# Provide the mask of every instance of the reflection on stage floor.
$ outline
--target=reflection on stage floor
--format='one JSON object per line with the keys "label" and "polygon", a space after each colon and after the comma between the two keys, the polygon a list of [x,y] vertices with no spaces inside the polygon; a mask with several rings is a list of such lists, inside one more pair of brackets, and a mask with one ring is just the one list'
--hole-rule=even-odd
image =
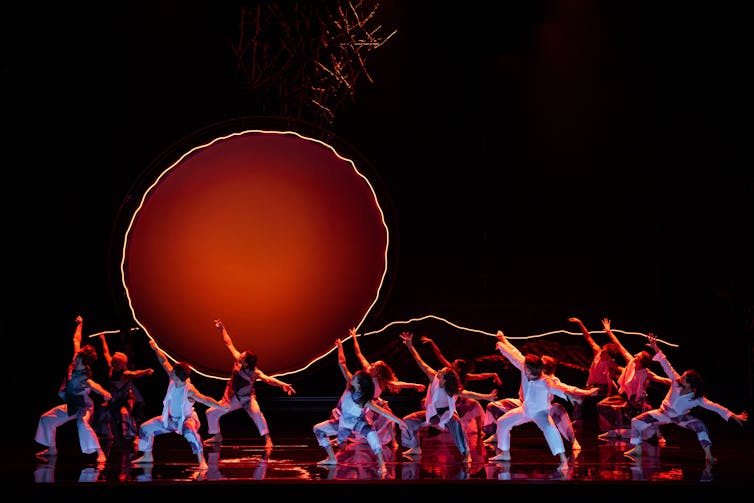
{"label": "reflection on stage floor", "polygon": [[[431,431],[422,437],[422,454],[417,457],[405,457],[400,448],[384,451],[387,473],[381,477],[374,456],[365,444],[352,443],[338,452],[338,464],[333,466],[318,465],[325,455],[312,436],[276,436],[273,449],[265,449],[261,437],[227,437],[221,446],[205,449],[209,470],[198,470],[196,458],[183,438],[172,434],[157,437],[154,453],[155,463],[133,466],[131,461],[136,455],[130,446],[108,444],[108,462],[98,465],[93,456],[80,454],[74,435],[60,436],[58,456],[52,459],[36,458],[32,451],[4,458],[3,473],[15,482],[28,481],[37,491],[92,488],[129,493],[134,490],[183,488],[191,492],[211,486],[215,490],[253,484],[299,486],[303,491],[352,483],[368,483],[376,487],[437,485],[468,487],[490,484],[527,485],[556,485],[562,489],[576,485],[595,488],[621,486],[621,491],[648,484],[660,485],[713,486],[750,484],[754,474],[752,435],[748,429],[726,424],[712,435],[716,440],[713,451],[720,461],[714,465],[708,465],[693,433],[679,429],[666,432],[667,445],[645,444],[643,455],[635,460],[622,454],[629,447],[625,441],[601,441],[594,435],[581,434],[581,450],[569,453],[570,467],[560,470],[557,458],[551,455],[541,434],[534,425],[522,425],[514,431],[510,462],[491,462],[494,450],[480,442],[472,443],[472,463],[465,465],[448,434]],[[32,457],[29,463],[15,462]]]}

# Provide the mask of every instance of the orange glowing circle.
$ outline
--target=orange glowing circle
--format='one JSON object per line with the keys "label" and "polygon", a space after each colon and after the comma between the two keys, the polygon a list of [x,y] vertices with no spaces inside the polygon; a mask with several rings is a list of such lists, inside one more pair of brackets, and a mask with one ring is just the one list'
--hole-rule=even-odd
{"label": "orange glowing circle", "polygon": [[135,321],[172,359],[190,362],[197,371],[213,377],[227,377],[233,360],[212,320],[222,319],[238,351],[252,349],[258,353],[259,367],[270,375],[302,369],[315,358],[331,350],[337,337],[346,336],[349,328],[359,326],[376,302],[387,271],[388,230],[373,187],[352,162],[324,143],[294,133],[253,130],[228,135],[191,150],[161,174],[145,192],[125,234],[121,265],[122,280]]}

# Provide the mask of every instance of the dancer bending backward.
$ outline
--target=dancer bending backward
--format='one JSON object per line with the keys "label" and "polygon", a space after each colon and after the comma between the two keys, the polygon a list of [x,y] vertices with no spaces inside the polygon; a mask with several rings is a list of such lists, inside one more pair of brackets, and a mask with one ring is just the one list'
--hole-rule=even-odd
{"label": "dancer bending backward", "polygon": [[374,402],[374,379],[364,370],[360,370],[353,374],[347,368],[341,339],[336,339],[336,344],[338,355],[338,363],[346,381],[346,388],[339,400],[341,413],[339,419],[332,418],[314,425],[313,432],[318,444],[325,449],[328,457],[317,463],[321,465],[337,465],[337,458],[330,437],[335,436],[336,442],[339,447],[345,444],[348,439],[357,432],[365,437],[372,451],[377,458],[379,476],[383,477],[386,473],[386,469],[382,446],[378,434],[367,416],[368,411],[380,415],[399,425],[403,431],[406,427],[406,423],[389,411],[378,405]]}
{"label": "dancer bending backward", "polygon": [[94,403],[90,396],[91,389],[100,395],[106,400],[111,400],[111,394],[99,384],[91,379],[92,372],[90,366],[96,361],[98,356],[95,348],[89,344],[81,346],[83,318],[79,316],[75,319],[76,325],[73,338],[74,357],[68,367],[67,373],[58,395],[65,403],[57,406],[44,413],[39,420],[34,439],[38,443],[47,447],[36,456],[47,457],[57,456],[56,435],[58,427],[72,420],[76,421],[80,447],[83,454],[90,454],[97,453],[97,462],[103,464],[106,460],[106,456],[100,444],[96,433],[91,424],[94,411]]}
{"label": "dancer bending backward", "polygon": [[[672,385],[672,379],[659,375],[648,369],[653,362],[652,355],[644,349],[632,356],[620,342],[611,329],[610,319],[602,319],[604,330],[619,350],[626,363],[618,378],[618,394],[603,398],[597,405],[597,411],[602,429],[607,430],[597,436],[604,441],[613,438],[630,438],[630,420],[637,415],[653,408],[648,400],[647,388],[653,382],[668,386]],[[661,446],[665,444],[658,427],[656,432],[659,436],[658,441]],[[618,410],[618,424],[611,422],[610,417],[616,420],[614,411]]]}
{"label": "dancer bending backward", "polygon": [[565,384],[543,374],[542,357],[531,354],[524,355],[506,339],[502,331],[498,331],[496,348],[521,372],[521,386],[522,405],[507,412],[497,420],[496,432],[499,454],[489,459],[493,461],[510,461],[511,428],[529,422],[534,422],[543,433],[553,456],[558,456],[560,460],[559,469],[568,469],[568,462],[562,437],[549,412],[551,405],[551,395],[556,395],[569,400],[569,395],[576,398],[581,398],[595,395],[600,391],[596,388],[586,390]]}
{"label": "dancer bending backward", "polygon": [[208,466],[203,451],[203,447],[199,431],[201,424],[193,405],[198,402],[210,407],[225,408],[214,399],[201,393],[191,382],[190,377],[192,369],[188,363],[178,362],[173,366],[169,361],[165,353],[160,350],[154,341],[150,338],[149,343],[159,362],[170,378],[163,404],[162,414],[146,421],[140,426],[138,448],[144,455],[133,460],[131,464],[145,464],[154,463],[153,452],[155,436],[170,433],[176,433],[184,437],[189,444],[198,461],[200,470],[206,470]]}
{"label": "dancer bending backward", "polygon": [[496,400],[497,390],[484,394],[462,389],[458,372],[453,368],[447,365],[438,371],[426,364],[413,346],[413,334],[404,331],[400,336],[404,343],[419,366],[431,381],[423,402],[424,409],[407,415],[403,418],[408,427],[402,431],[401,444],[408,449],[402,453],[406,456],[421,455],[421,448],[419,435],[420,429],[433,427],[443,431],[449,431],[462,457],[464,463],[468,464],[471,460],[467,436],[456,408],[456,400],[460,396],[472,399],[489,401]]}
{"label": "dancer bending backward", "polygon": [[[472,372],[472,365],[463,359],[456,359],[451,362],[444,356],[435,342],[430,338],[424,335],[420,339],[422,343],[427,344],[432,348],[433,352],[442,365],[454,368],[459,376],[461,387],[466,388],[470,381],[477,381],[491,379],[496,386],[500,386],[502,382],[498,374],[493,372],[488,372],[482,373]],[[456,409],[469,439],[469,441],[476,440],[481,440],[483,433],[483,422],[485,414],[485,409],[478,400],[466,398],[460,395],[456,401]]]}
{"label": "dancer bending backward", "polygon": [[727,421],[733,417],[741,426],[749,418],[746,411],[739,414],[735,414],[725,407],[710,400],[705,397],[704,382],[698,371],[691,369],[679,375],[673,368],[662,351],[658,347],[654,334],[649,334],[649,345],[655,352],[653,359],[659,362],[666,374],[672,381],[670,388],[659,408],[642,413],[631,420],[631,435],[630,442],[633,447],[624,453],[628,457],[641,456],[642,452],[641,442],[648,436],[647,432],[652,430],[660,425],[672,423],[686,429],[696,432],[697,438],[704,451],[707,463],[716,463],[717,459],[711,454],[711,442],[706,424],[695,416],[690,414],[691,409],[695,407],[701,407],[716,413]]}
{"label": "dancer bending backward", "polygon": [[99,334],[102,346],[102,351],[108,366],[108,381],[107,388],[112,397],[109,401],[105,402],[95,411],[94,426],[99,436],[103,438],[114,438],[121,441],[134,442],[138,433],[138,425],[135,415],[135,409],[139,403],[143,404],[143,397],[133,382],[134,379],[152,375],[154,370],[150,368],[135,370],[128,369],[128,356],[121,352],[116,352],[111,356],[105,333]]}
{"label": "dancer bending backward", "polygon": [[[522,379],[518,398],[507,398],[488,403],[485,412],[483,430],[485,434],[489,435],[484,441],[485,445],[492,446],[497,444],[497,419],[510,410],[523,405],[523,381]],[[551,392],[549,413],[562,437],[566,448],[572,451],[580,451],[581,447],[576,437],[570,416],[563,404],[553,400],[554,396]],[[542,364],[542,371],[544,375],[557,383],[561,382],[555,374],[559,361],[555,358],[543,354],[541,358]],[[571,404],[571,396],[566,397]]]}
{"label": "dancer bending backward", "polygon": [[295,394],[294,388],[289,384],[267,375],[257,368],[257,354],[253,351],[247,350],[240,352],[236,349],[222,321],[215,319],[215,325],[221,332],[224,342],[234,359],[231,375],[226,385],[223,396],[220,401],[221,407],[212,407],[206,410],[208,433],[212,436],[206,440],[205,444],[222,443],[222,435],[220,429],[220,418],[228,413],[242,408],[256,425],[260,435],[265,438],[265,447],[270,449],[273,445],[266,419],[259,406],[255,392],[255,382],[258,380],[268,384],[282,388],[288,395]]}
{"label": "dancer bending backward", "polygon": [[[374,402],[383,408],[392,413],[389,403],[380,396],[384,390],[393,393],[406,389],[422,392],[426,391],[426,386],[422,384],[400,381],[390,366],[381,359],[371,363],[365,358],[361,350],[356,329],[352,328],[349,333],[353,341],[354,351],[363,369],[371,375],[374,381]],[[367,416],[379,436],[381,445],[396,449],[398,443],[396,438],[395,423],[383,415],[367,410]],[[332,418],[336,419],[340,418],[341,408],[340,403],[333,411]],[[363,443],[367,440],[357,432],[353,438],[355,442]]]}
{"label": "dancer bending backward", "polygon": [[[596,404],[599,400],[617,393],[617,379],[622,369],[618,365],[617,360],[620,355],[619,349],[614,342],[609,342],[601,346],[597,344],[581,320],[575,317],[571,317],[567,320],[578,325],[584,338],[592,349],[593,357],[588,372],[586,384],[587,388],[597,387],[599,391],[595,397],[588,400],[577,401],[574,405],[571,416],[574,422],[583,427],[587,421],[602,430],[606,428],[599,428],[599,423],[596,416]],[[589,417],[584,417],[588,413]]]}

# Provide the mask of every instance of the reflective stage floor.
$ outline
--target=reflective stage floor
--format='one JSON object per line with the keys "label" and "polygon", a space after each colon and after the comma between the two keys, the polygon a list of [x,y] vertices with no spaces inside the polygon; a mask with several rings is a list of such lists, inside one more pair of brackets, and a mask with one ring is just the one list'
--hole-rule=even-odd
{"label": "reflective stage floor", "polygon": [[368,494],[419,494],[430,486],[455,494],[502,489],[504,495],[514,491],[555,491],[562,495],[574,490],[581,494],[606,490],[616,495],[643,494],[648,488],[691,488],[697,493],[730,486],[750,486],[754,477],[754,444],[751,425],[740,428],[736,423],[726,424],[713,421],[711,433],[716,464],[708,465],[693,433],[671,426],[664,430],[667,444],[662,447],[645,444],[642,458],[632,460],[622,454],[628,447],[626,442],[607,442],[597,439],[595,433],[579,432],[581,451],[569,453],[571,467],[560,471],[556,457],[551,456],[541,433],[532,423],[520,426],[513,430],[511,462],[492,462],[493,450],[478,441],[473,444],[471,465],[464,465],[448,434],[429,432],[422,437],[423,452],[419,458],[403,457],[401,448],[385,452],[387,475],[379,477],[374,456],[364,444],[352,444],[338,453],[338,466],[323,466],[316,464],[326,456],[311,434],[280,432],[274,436],[275,446],[267,451],[260,437],[253,435],[228,437],[220,447],[205,449],[209,470],[199,472],[195,457],[182,437],[172,434],[157,437],[153,464],[132,466],[130,462],[136,455],[127,447],[110,444],[108,462],[98,466],[94,455],[80,454],[75,429],[58,431],[58,457],[48,461],[34,456],[39,447],[32,441],[8,447],[2,459],[2,473],[6,484],[28,489],[30,496],[91,495],[131,498],[156,493],[195,496],[208,496],[240,491],[253,495],[255,488],[281,492],[281,496],[294,495],[313,496],[355,485],[369,487]]}

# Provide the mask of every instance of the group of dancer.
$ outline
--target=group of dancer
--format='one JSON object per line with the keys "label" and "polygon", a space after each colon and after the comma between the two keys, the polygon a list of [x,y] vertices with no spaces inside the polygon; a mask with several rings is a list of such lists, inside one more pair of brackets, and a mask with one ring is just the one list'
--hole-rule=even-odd
{"label": "group of dancer", "polygon": [[[102,333],[103,349],[109,368],[109,386],[102,386],[92,379],[92,364],[99,358],[95,347],[89,344],[81,346],[83,318],[78,315],[73,338],[74,356],[70,364],[59,393],[62,403],[42,414],[37,425],[34,441],[46,447],[36,457],[47,460],[57,455],[56,434],[58,427],[70,421],[76,421],[80,447],[83,454],[97,454],[97,463],[105,463],[107,458],[98,438],[117,432],[122,440],[134,443],[141,455],[131,462],[136,465],[154,463],[153,450],[156,436],[169,433],[179,434],[188,442],[201,470],[209,468],[204,453],[204,444],[221,443],[220,418],[231,411],[243,409],[255,424],[268,449],[272,447],[268,425],[257,401],[254,386],[259,381],[282,388],[288,395],[295,394],[294,388],[289,384],[266,374],[257,367],[257,355],[253,350],[238,351],[221,320],[214,322],[233,358],[233,366],[222,397],[219,401],[200,392],[191,381],[192,367],[188,362],[172,362],[151,338],[149,344],[169,379],[161,414],[145,421],[137,429],[134,411],[138,390],[133,384],[132,379],[153,374],[153,369],[131,371],[126,369],[128,361],[125,354],[117,353],[111,358]],[[194,407],[195,402],[205,405],[209,438],[203,441],[200,435],[201,420]],[[101,395],[104,401],[98,409],[102,411],[95,423],[95,405],[90,395],[91,391]],[[93,425],[98,425],[99,434]]]}
{"label": "group of dancer", "polygon": [[[577,324],[594,353],[584,388],[564,383],[554,375],[558,362],[553,356],[522,352],[498,330],[495,349],[521,373],[518,397],[497,398],[497,389],[482,394],[465,388],[470,380],[492,379],[495,385],[502,384],[498,373],[476,373],[464,359],[448,360],[430,338],[423,336],[420,341],[430,346],[443,367],[438,370],[429,366],[414,346],[414,334],[401,332],[401,340],[427,379],[427,384],[399,381],[390,365],[382,360],[372,363],[362,354],[355,327],[348,332],[361,368],[353,373],[347,368],[342,339],[336,339],[338,365],[345,379],[345,389],[327,419],[312,426],[314,437],[327,456],[319,465],[338,465],[336,449],[346,449],[348,441],[366,443],[376,458],[379,475],[386,473],[383,450],[402,448],[404,457],[421,457],[422,434],[429,428],[448,432],[464,464],[471,463],[470,442],[478,439],[495,453],[487,459],[492,462],[510,462],[512,428],[530,422],[540,429],[561,471],[569,468],[568,450],[576,453],[581,447],[575,435],[574,422],[585,420],[587,400],[595,404],[601,440],[626,437],[632,447],[624,453],[633,459],[642,455],[642,443],[650,441],[664,442],[661,426],[671,423],[694,432],[709,464],[717,461],[711,453],[711,442],[705,422],[690,413],[697,406],[742,424],[749,419],[746,411],[737,414],[705,397],[704,383],[699,372],[691,368],[680,374],[675,371],[658,345],[656,337],[649,333],[647,348],[631,356],[612,331],[609,318],[601,321],[610,342],[600,347],[578,317],[568,321]],[[231,411],[243,409],[253,421],[269,450],[273,445],[266,420],[257,401],[254,387],[257,380],[280,388],[290,396],[296,393],[292,386],[259,370],[255,351],[236,349],[221,320],[214,322],[234,360],[231,373],[220,401],[202,393],[191,382],[192,366],[185,362],[172,363],[152,339],[148,342],[169,379],[161,414],[137,425],[133,410],[139,396],[132,379],[153,374],[153,369],[127,370],[128,358],[122,353],[110,354],[104,335],[100,335],[108,370],[108,385],[102,386],[93,380],[91,366],[97,359],[97,350],[91,345],[81,345],[83,319],[78,316],[73,339],[74,355],[59,393],[62,403],[41,415],[34,439],[46,448],[37,456],[48,459],[56,455],[56,428],[75,419],[82,453],[97,454],[98,464],[107,461],[98,436],[116,434],[133,443],[141,455],[131,462],[136,465],[154,463],[153,450],[156,436],[172,432],[185,437],[197,459],[200,469],[208,469],[203,446],[221,443],[220,418]],[[393,394],[406,389],[425,394],[420,409],[399,418],[382,395],[385,390]],[[669,388],[659,407],[652,407],[647,389],[652,382]],[[201,421],[193,405],[197,402],[205,405],[209,438],[203,441],[199,433]],[[99,393],[104,401],[96,410],[89,392]],[[648,368],[657,361],[665,374],[664,378]]]}

